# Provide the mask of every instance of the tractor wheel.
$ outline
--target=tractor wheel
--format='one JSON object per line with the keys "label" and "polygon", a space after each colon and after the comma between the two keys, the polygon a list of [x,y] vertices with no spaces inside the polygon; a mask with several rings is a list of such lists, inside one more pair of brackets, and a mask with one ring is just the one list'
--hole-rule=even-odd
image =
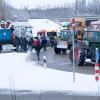
{"label": "tractor wheel", "polygon": [[63,49],[62,52],[64,54],[66,54],[66,49]]}
{"label": "tractor wheel", "polygon": [[54,50],[55,54],[61,54],[61,49],[55,48],[54,46]]}
{"label": "tractor wheel", "polygon": [[[78,46],[75,46],[74,51],[75,64],[75,65],[82,66],[84,65],[85,61],[85,54],[84,50],[82,50],[80,51]],[[71,62],[73,62],[73,48],[71,48],[69,55]]]}

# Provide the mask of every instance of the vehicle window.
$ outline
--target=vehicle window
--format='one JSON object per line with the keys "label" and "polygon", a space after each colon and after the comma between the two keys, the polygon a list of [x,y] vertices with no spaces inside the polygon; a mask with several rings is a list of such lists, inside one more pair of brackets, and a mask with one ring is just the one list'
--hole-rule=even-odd
{"label": "vehicle window", "polygon": [[52,36],[50,35],[57,36],[57,33],[55,32],[47,32],[47,36]]}
{"label": "vehicle window", "polygon": [[90,41],[100,41],[100,32],[87,32],[87,36]]}

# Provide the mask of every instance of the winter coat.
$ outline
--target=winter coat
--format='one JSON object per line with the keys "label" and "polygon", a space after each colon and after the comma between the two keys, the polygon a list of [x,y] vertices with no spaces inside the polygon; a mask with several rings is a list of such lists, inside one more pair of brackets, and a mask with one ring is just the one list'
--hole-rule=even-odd
{"label": "winter coat", "polygon": [[42,47],[39,39],[34,39],[33,41],[33,45],[36,51],[40,52],[40,51]]}
{"label": "winter coat", "polygon": [[50,41],[54,41],[54,36],[50,36]]}
{"label": "winter coat", "polygon": [[42,45],[46,45],[47,44],[47,40],[46,37],[43,37],[42,40]]}

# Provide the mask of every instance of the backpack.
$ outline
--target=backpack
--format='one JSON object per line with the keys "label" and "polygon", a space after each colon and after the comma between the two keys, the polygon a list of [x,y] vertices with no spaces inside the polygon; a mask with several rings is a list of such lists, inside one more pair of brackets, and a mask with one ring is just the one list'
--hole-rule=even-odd
{"label": "backpack", "polygon": [[38,46],[38,42],[40,42],[36,39],[34,39],[33,42],[33,46],[36,47]]}

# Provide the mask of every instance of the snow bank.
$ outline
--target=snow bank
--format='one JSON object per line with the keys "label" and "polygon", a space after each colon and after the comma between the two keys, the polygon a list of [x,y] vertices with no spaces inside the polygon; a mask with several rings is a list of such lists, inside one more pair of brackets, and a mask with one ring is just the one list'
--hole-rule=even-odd
{"label": "snow bank", "polygon": [[[94,78],[94,75],[88,75],[80,74],[76,73],[76,80],[74,84],[73,79],[73,73],[71,72],[65,72],[47,68],[48,69],[44,69],[41,65],[41,67],[34,62],[28,62],[27,59],[27,55],[28,57],[29,53],[2,53],[4,54],[0,54],[0,88],[9,89],[10,89],[10,85],[9,82],[10,82],[12,86],[12,79],[14,82],[14,86],[16,90],[25,90],[40,91],[40,90],[45,92],[48,91],[61,91],[67,93],[67,92],[71,94],[84,95],[97,95],[98,91],[98,88],[97,83]],[[100,81],[98,84],[100,85]]]}

